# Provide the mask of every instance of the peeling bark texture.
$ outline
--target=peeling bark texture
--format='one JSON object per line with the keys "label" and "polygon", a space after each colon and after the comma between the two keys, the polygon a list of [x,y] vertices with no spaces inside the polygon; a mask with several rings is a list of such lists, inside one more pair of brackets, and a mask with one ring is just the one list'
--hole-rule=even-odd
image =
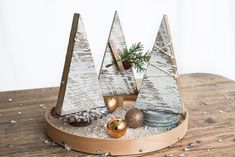
{"label": "peeling bark texture", "polygon": [[164,16],[161,23],[151,54],[151,58],[148,64],[146,73],[145,73],[136,102],[136,107],[144,111],[144,124],[150,126],[157,127],[161,130],[167,130],[171,128],[176,126],[179,120],[179,116],[182,112],[182,108],[179,88],[177,80],[175,60],[174,55],[173,48],[171,44],[171,39],[168,28],[166,16]]}
{"label": "peeling bark texture", "polygon": [[96,108],[105,106],[103,98],[101,89],[99,85],[95,68],[93,61],[92,54],[88,42],[81,17],[80,18],[78,13],[74,15],[73,23],[71,31],[69,44],[65,64],[59,95],[58,102],[56,108],[56,112],[61,115],[64,115],[84,111],[88,111],[93,108]]}
{"label": "peeling bark texture", "polygon": [[135,80],[133,71],[131,68],[127,70],[120,71],[117,65],[116,64],[110,67],[106,68],[106,66],[114,61],[115,61],[114,57],[111,51],[111,49],[108,43],[110,40],[114,44],[119,53],[123,50],[127,48],[124,36],[120,22],[117,12],[115,12],[115,13],[111,29],[106,47],[105,53],[103,59],[99,75],[99,80],[102,90],[104,96],[128,95],[133,95],[137,94],[137,86]]}

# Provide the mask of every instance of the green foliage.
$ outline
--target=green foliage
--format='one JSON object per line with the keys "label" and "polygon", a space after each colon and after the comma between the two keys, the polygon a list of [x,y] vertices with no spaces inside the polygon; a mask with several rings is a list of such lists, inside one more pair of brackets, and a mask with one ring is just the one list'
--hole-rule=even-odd
{"label": "green foliage", "polygon": [[[137,71],[138,72],[142,72],[146,70],[144,67],[145,63],[146,63],[150,60],[151,56],[150,57],[149,52],[144,53],[143,50],[143,46],[140,41],[139,43],[135,44],[131,44],[133,45],[128,49],[124,49],[121,53],[120,56],[122,63],[129,63],[127,64],[123,64],[125,69],[131,68],[129,67],[125,67],[125,65],[132,65]],[[111,64],[106,65],[106,67],[109,67],[117,63],[113,61]]]}

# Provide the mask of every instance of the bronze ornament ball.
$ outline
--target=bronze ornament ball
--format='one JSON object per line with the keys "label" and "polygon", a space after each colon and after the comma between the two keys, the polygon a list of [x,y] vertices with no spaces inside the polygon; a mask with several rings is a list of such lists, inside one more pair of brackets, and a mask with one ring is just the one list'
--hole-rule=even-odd
{"label": "bronze ornament ball", "polygon": [[125,119],[127,123],[128,127],[132,128],[136,128],[140,127],[143,123],[144,119],[144,113],[140,110],[136,108],[134,108],[130,109],[127,113],[126,112]]}
{"label": "bronze ornament ball", "polygon": [[107,97],[103,100],[105,100],[105,104],[109,113],[111,113],[115,111],[117,107],[117,100],[113,97]]}
{"label": "bronze ornament ball", "polygon": [[126,133],[127,129],[127,123],[125,122],[126,121],[120,118],[115,118],[113,119],[112,119],[108,122],[107,127],[107,131],[109,135],[115,138],[117,138],[121,137]]}

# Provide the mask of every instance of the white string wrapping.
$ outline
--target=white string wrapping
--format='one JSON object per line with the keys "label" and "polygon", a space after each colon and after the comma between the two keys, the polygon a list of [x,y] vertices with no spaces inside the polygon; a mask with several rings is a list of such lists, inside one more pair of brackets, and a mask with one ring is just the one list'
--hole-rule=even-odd
{"label": "white string wrapping", "polygon": [[[161,47],[160,47],[156,45],[154,46],[158,49],[155,51],[159,51],[159,50],[165,54],[172,58],[175,58],[175,56],[173,56],[162,49],[170,45],[171,43],[172,45],[172,41],[171,41],[169,42],[165,45]],[[172,74],[165,70],[161,68],[150,63],[148,64],[150,64],[154,67],[162,71],[163,72],[164,72],[169,75],[175,78],[177,78],[179,75],[177,71],[178,70],[176,70],[175,74]],[[172,65],[173,67],[177,69],[177,67],[176,65]]]}
{"label": "white string wrapping", "polygon": [[174,58],[176,57],[168,53],[164,50],[162,49],[168,46],[173,42],[171,41],[170,40],[167,44],[161,47],[160,47],[156,45],[155,45],[157,49],[158,52],[159,50],[165,54],[172,58]]}
{"label": "white string wrapping", "polygon": [[177,78],[179,75],[177,71],[176,72],[175,74],[172,74],[165,70],[161,68],[150,63],[149,64],[158,69],[162,71],[163,72],[164,72],[169,75],[175,78]]}

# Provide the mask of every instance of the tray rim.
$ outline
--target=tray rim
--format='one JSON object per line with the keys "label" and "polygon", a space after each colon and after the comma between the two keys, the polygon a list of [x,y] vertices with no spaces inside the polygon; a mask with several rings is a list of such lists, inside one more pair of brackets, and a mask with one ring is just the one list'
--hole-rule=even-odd
{"label": "tray rim", "polygon": [[[112,155],[134,155],[147,153],[162,149],[171,145],[177,142],[185,136],[187,132],[188,128],[188,111],[185,112],[185,117],[180,124],[176,127],[168,131],[157,134],[151,136],[147,136],[138,138],[115,139],[109,138],[100,138],[83,136],[71,133],[64,130],[53,124],[50,120],[52,116],[50,111],[54,107],[46,108],[45,116],[46,124],[46,132],[49,137],[58,144],[64,146],[67,144],[71,149],[82,152],[96,154],[109,153]],[[158,142],[159,138],[165,141]],[[117,143],[120,147],[115,147]],[[148,144],[152,144],[149,147]]]}

